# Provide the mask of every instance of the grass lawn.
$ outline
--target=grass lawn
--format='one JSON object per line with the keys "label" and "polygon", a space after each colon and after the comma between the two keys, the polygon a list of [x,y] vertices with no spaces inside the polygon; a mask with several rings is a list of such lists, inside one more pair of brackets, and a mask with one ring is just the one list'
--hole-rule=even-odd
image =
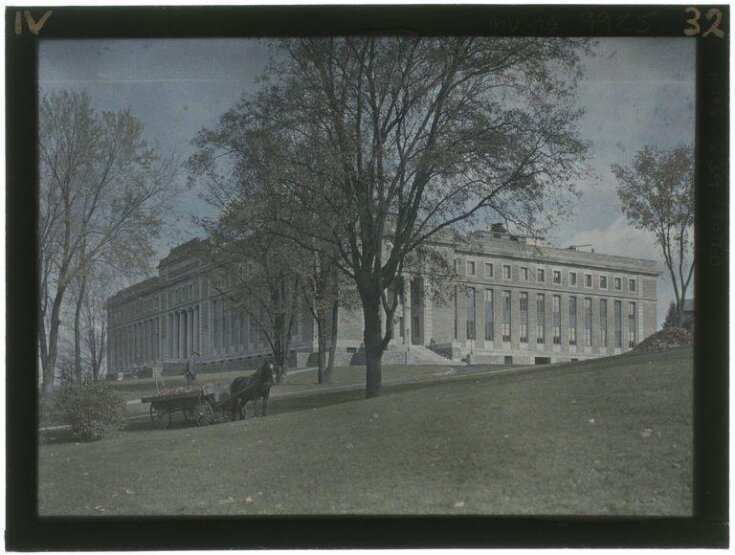
{"label": "grass lawn", "polygon": [[[291,371],[287,378],[287,383],[273,386],[272,393],[288,393],[298,391],[318,390],[321,386],[317,382],[317,370],[307,371]],[[155,386],[152,378],[143,378],[109,382],[126,400],[136,400],[155,394]],[[424,366],[383,366],[383,379],[388,380],[402,378],[411,378],[432,375],[443,372],[447,369],[438,365]],[[198,382],[211,388],[227,388],[234,378],[241,375],[249,375],[255,370],[248,370],[241,372],[202,373],[197,376]],[[365,384],[365,367],[361,366],[335,367],[334,380],[335,385]],[[178,387],[186,384],[186,379],[182,376],[164,376],[166,387]]]}
{"label": "grass lawn", "polygon": [[692,348],[683,348],[664,353],[632,355],[503,373],[459,377],[436,384],[416,383],[386,388],[382,397],[363,401],[361,391],[341,391],[272,401],[272,416],[205,427],[155,431],[140,422],[111,438],[93,443],[46,444],[40,448],[40,513],[44,515],[200,514],[502,514],[687,515],[691,513],[692,453]]}

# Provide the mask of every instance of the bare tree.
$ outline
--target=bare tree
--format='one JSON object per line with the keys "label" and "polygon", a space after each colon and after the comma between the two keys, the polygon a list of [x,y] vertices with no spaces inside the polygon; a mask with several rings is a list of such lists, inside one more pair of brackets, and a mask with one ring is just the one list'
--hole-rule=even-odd
{"label": "bare tree", "polygon": [[437,39],[354,37],[281,41],[269,83],[259,95],[245,99],[223,116],[217,129],[200,134],[201,161],[215,162],[225,155],[235,156],[227,167],[237,175],[259,167],[270,174],[270,194],[280,198],[285,208],[268,222],[271,230],[309,249],[338,253],[334,263],[355,285],[363,307],[367,396],[375,396],[381,389],[381,356],[393,334],[393,321],[407,256],[449,226],[471,227],[483,221],[509,220],[526,228],[537,227],[541,211],[560,204],[561,194],[572,189],[586,147],[577,137],[576,123],[580,114],[574,103],[574,87],[580,74],[579,53],[585,41],[564,39],[445,38]]}
{"label": "bare tree", "polygon": [[612,165],[612,170],[619,182],[617,192],[623,206],[623,210],[629,222],[636,227],[654,233],[674,288],[676,312],[670,323],[679,327],[683,320],[684,300],[693,275],[694,265],[693,241],[694,209],[694,161],[692,147],[685,145],[679,145],[669,149],[647,146],[638,152],[631,166]]}
{"label": "bare tree", "polygon": [[119,253],[126,252],[128,259],[143,260],[151,253],[150,243],[158,232],[162,205],[174,189],[175,165],[172,158],[163,158],[143,139],[143,126],[129,111],[96,113],[86,92],[61,92],[43,96],[40,105],[39,148],[40,190],[39,242],[41,298],[39,320],[39,340],[43,390],[47,393],[53,386],[63,306],[72,283],[77,282],[77,301],[74,312],[77,373],[81,372],[80,323],[84,294],[87,289],[86,275],[96,263],[114,260]]}

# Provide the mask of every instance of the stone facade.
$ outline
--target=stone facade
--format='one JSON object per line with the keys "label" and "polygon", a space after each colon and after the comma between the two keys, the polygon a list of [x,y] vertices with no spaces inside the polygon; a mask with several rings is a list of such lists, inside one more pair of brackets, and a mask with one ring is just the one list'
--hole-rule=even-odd
{"label": "stone facade", "polygon": [[[456,282],[433,292],[430,278],[419,275],[407,275],[405,290],[395,316],[395,334],[384,359],[391,362],[411,359],[394,354],[429,349],[449,360],[496,364],[536,364],[586,359],[623,353],[656,330],[656,280],[661,271],[655,262],[570,249],[554,248],[497,230],[475,233],[467,240],[459,241],[447,234],[433,245],[455,264]],[[232,306],[209,287],[206,270],[193,254],[196,240],[175,248],[159,264],[157,276],[125,289],[108,299],[108,374],[148,371],[156,366],[167,372],[179,372],[191,350],[201,352],[203,369],[217,370],[254,367],[271,354],[246,313]],[[337,354],[337,364],[362,362],[362,312],[340,309]],[[301,366],[314,363],[317,342],[312,318],[306,314],[300,316],[293,334],[291,364]]]}

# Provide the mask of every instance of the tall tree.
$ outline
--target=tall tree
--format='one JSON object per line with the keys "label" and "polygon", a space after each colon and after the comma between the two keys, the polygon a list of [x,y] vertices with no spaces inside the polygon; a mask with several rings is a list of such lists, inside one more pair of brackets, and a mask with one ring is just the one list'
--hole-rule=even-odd
{"label": "tall tree", "polygon": [[659,246],[674,289],[676,312],[672,325],[681,326],[683,318],[684,302],[693,275],[694,265],[693,239],[694,211],[694,163],[693,152],[690,146],[681,144],[667,149],[648,145],[638,152],[630,166],[613,165],[612,170],[618,180],[617,192],[623,206],[623,211],[630,223],[636,227],[653,233]]}
{"label": "tall tree", "polygon": [[[209,269],[210,283],[230,306],[248,316],[249,325],[270,346],[279,384],[285,380],[293,333],[307,285],[305,278],[312,272],[309,252],[294,248],[292,243],[263,229],[260,223],[264,218],[274,217],[283,207],[273,196],[248,194],[241,189],[242,181],[208,179],[209,194],[204,197],[214,210],[213,216],[198,220],[208,239],[200,243],[201,256]],[[248,179],[245,184],[252,185]]]}
{"label": "tall tree", "polygon": [[[39,148],[40,192],[39,243],[41,301],[39,319],[39,341],[43,391],[48,392],[53,387],[63,307],[73,282],[78,282],[78,299],[83,299],[86,288],[85,274],[95,265],[121,251],[138,260],[151,253],[150,243],[158,232],[163,205],[174,191],[175,165],[172,158],[163,158],[143,139],[143,125],[127,110],[116,112],[95,112],[87,93],[66,91],[45,95],[40,102]],[[74,309],[75,329],[80,330],[81,300]],[[77,367],[81,358],[79,350],[81,333],[76,335]]]}
{"label": "tall tree", "polygon": [[[571,190],[586,148],[575,130],[580,113],[574,102],[574,87],[580,74],[579,54],[586,42],[568,39],[444,38],[438,39],[353,37],[288,40],[279,43],[269,82],[259,95],[245,99],[222,117],[218,129],[200,135],[201,159],[212,161],[224,153],[235,154],[234,171],[261,167],[271,175],[271,194],[280,196],[286,208],[268,222],[272,232],[286,236],[308,249],[337,253],[335,264],[355,285],[363,307],[367,397],[378,395],[381,388],[381,356],[393,334],[393,320],[407,257],[441,230],[451,226],[467,226],[503,218],[524,227],[537,227],[541,211],[560,203],[560,193]],[[239,157],[241,144],[268,155]]]}

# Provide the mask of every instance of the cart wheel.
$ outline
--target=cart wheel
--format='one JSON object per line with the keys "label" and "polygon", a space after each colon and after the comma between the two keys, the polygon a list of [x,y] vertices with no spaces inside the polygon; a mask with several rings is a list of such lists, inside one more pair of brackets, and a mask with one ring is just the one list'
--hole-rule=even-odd
{"label": "cart wheel", "polygon": [[204,426],[208,425],[212,423],[214,419],[214,413],[211,405],[209,401],[204,399],[199,402],[198,407],[198,411],[197,426]]}
{"label": "cart wheel", "polygon": [[165,430],[170,424],[170,415],[166,411],[162,411],[157,405],[151,402],[149,413],[150,411],[150,416],[153,423],[158,429]]}

